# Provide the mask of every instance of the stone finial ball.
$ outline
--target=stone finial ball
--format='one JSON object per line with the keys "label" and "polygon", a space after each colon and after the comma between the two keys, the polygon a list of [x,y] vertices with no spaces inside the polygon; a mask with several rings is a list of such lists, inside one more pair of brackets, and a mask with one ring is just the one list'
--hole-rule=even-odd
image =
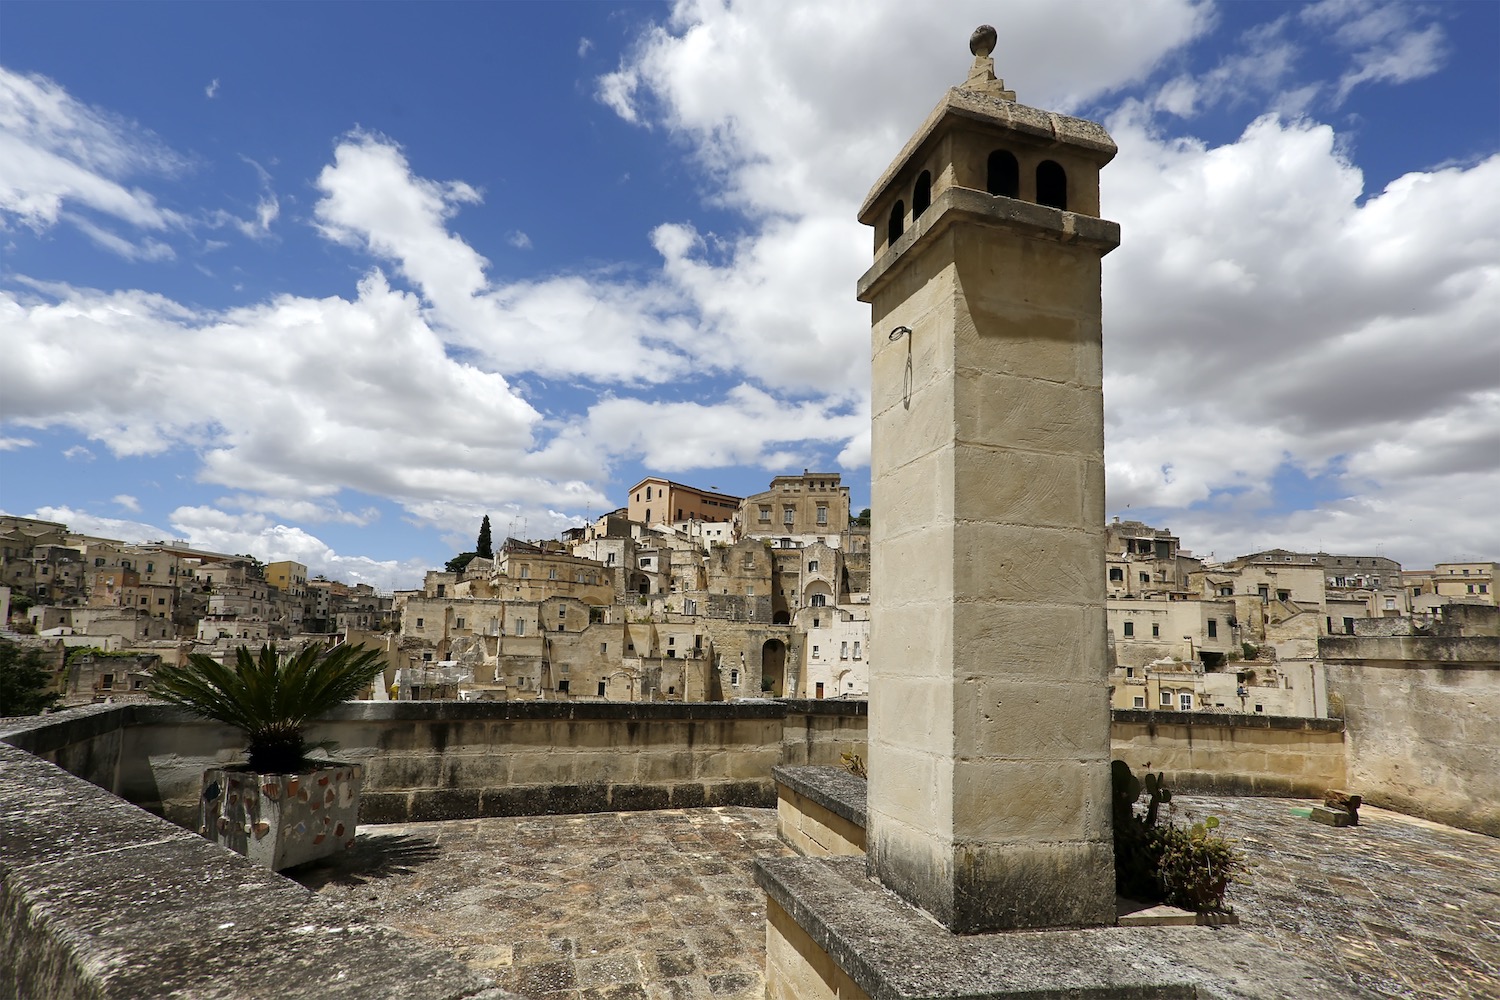
{"label": "stone finial ball", "polygon": [[975,29],[971,36],[969,47],[972,54],[979,58],[988,57],[993,51],[997,41],[997,31],[992,25],[984,24]]}

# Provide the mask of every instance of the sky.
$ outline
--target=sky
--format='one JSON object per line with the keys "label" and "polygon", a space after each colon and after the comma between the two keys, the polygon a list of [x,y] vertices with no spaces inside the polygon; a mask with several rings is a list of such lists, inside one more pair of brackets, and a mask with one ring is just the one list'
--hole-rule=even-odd
{"label": "sky", "polygon": [[1057,1],[777,3],[6,3],[0,20],[0,510],[130,541],[177,539],[212,550],[299,561],[333,578],[403,589],[472,544],[485,513],[498,537],[548,538],[622,504],[646,474],[744,496],[805,468],[842,474],[856,511],[869,504],[869,308],[853,298],[872,243],[854,215],[868,189],[946,90],[966,78],[973,26],[997,26],[996,70],[1023,103],[1104,122],[1121,150],[1102,175],[1103,214],[1122,225],[1122,245],[1103,262],[1107,512],[1172,530],[1197,555],[1222,559],[1271,547],[1383,555],[1412,568],[1500,554],[1500,3]]}

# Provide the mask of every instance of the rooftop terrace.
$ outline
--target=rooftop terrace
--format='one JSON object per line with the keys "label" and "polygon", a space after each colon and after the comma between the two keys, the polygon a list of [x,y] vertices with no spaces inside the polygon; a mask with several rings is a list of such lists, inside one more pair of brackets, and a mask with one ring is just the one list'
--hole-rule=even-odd
{"label": "rooftop terrace", "polygon": [[[449,951],[482,978],[527,997],[578,1000],[607,997],[752,999],[764,996],[765,901],[751,874],[753,859],[790,854],[777,838],[773,810],[722,807],[571,816],[517,817],[364,827],[357,847],[337,862],[296,872],[297,880],[349,913]],[[1330,829],[1291,813],[1295,799],[1181,796],[1177,814],[1220,816],[1228,834],[1239,840],[1252,866],[1251,880],[1230,895],[1242,924],[1225,929],[1155,928],[1095,932],[1149,948],[1152,941],[1238,937],[1305,962],[1321,980],[1291,984],[1258,980],[1250,969],[1238,985],[1247,996],[1500,997],[1500,840],[1366,806],[1358,828]]]}

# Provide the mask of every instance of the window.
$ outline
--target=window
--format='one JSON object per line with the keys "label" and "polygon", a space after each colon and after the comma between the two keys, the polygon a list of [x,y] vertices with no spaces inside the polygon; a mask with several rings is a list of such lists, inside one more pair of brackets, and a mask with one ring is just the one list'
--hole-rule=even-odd
{"label": "window", "polygon": [[924,170],[918,177],[915,183],[913,194],[912,214],[914,220],[918,218],[930,207],[931,199],[931,173]]}
{"label": "window", "polygon": [[811,651],[812,658],[816,659],[820,658],[819,646],[815,644],[812,646]]}
{"label": "window", "polygon": [[1067,210],[1067,179],[1064,169],[1054,161],[1046,160],[1037,165],[1036,173],[1037,203],[1062,210]]}
{"label": "window", "polygon": [[1467,593],[1471,594],[1475,593],[1475,584],[1467,584]]}
{"label": "window", "polygon": [[559,607],[558,611],[558,615],[560,620],[566,620],[566,615],[567,609],[564,607]]}
{"label": "window", "polygon": [[812,623],[812,628],[820,628],[820,618],[814,616]]}
{"label": "window", "polygon": [[861,641],[855,641],[854,646],[854,659],[858,660],[862,658],[861,645]]}
{"label": "window", "polygon": [[570,680],[566,679],[558,680],[557,689],[559,693],[569,693],[570,689]]}
{"label": "window", "polygon": [[166,602],[165,598],[158,598],[158,606],[165,606]]}
{"label": "window", "polygon": [[1354,619],[1351,617],[1343,617],[1344,633],[1350,635],[1354,634]]}
{"label": "window", "polygon": [[1207,634],[1209,638],[1217,638],[1217,619],[1209,618],[1207,624]]}
{"label": "window", "polygon": [[1138,573],[1139,583],[1146,584],[1150,582],[1149,573],[1145,572]]}
{"label": "window", "polygon": [[597,685],[597,697],[605,697],[606,693],[607,681],[599,681]]}
{"label": "window", "polygon": [[608,654],[608,642],[601,642],[599,650],[600,654]]}
{"label": "window", "polygon": [[416,628],[420,628],[424,627],[424,619],[419,616],[416,620],[415,625]]}
{"label": "window", "polygon": [[816,509],[816,522],[820,525],[826,525],[828,522],[828,508],[823,505],[818,505]]}
{"label": "window", "polygon": [[827,603],[826,599],[827,595],[820,593],[816,593],[811,596],[810,602],[811,606],[818,607],[824,607]]}
{"label": "window", "polygon": [[1289,590],[1277,590],[1277,600],[1283,602],[1290,601],[1291,597],[1291,594]]}
{"label": "window", "polygon": [[455,627],[458,629],[465,629],[465,620],[462,616],[455,619]]}
{"label": "window", "polygon": [[1172,706],[1172,692],[1166,689],[1160,690],[1160,702],[1161,706],[1169,708]]}
{"label": "window", "polygon": [[557,569],[554,567],[549,567],[548,576],[548,580],[557,580]]}
{"label": "window", "polygon": [[526,629],[526,621],[524,619],[516,621],[516,636],[524,636]]}
{"label": "window", "polygon": [[904,225],[905,205],[901,200],[897,200],[892,207],[888,220],[887,231],[887,244],[893,244],[902,236]]}
{"label": "window", "polygon": [[771,508],[768,506],[760,506],[759,509],[758,520],[762,522],[769,522],[771,518]]}
{"label": "window", "polygon": [[1478,587],[1478,592],[1482,594],[1488,593],[1488,589],[1486,584],[1479,584]]}
{"label": "window", "polygon": [[1123,626],[1123,633],[1124,637],[1129,638],[1134,636],[1134,622],[1126,621]]}
{"label": "window", "polygon": [[739,686],[740,681],[738,669],[732,669],[730,673],[730,681],[732,686]]}
{"label": "window", "polygon": [[530,575],[530,566],[524,563],[520,568],[520,579],[529,579]]}
{"label": "window", "polygon": [[645,521],[649,523],[651,520],[651,509],[646,507],[645,516]]}
{"label": "window", "polygon": [[1014,155],[1005,150],[996,150],[989,155],[987,163],[987,192],[993,195],[1015,198],[1019,197],[1019,165]]}
{"label": "window", "polygon": [[788,506],[783,508],[783,523],[787,525],[793,524],[795,519],[795,508]]}
{"label": "window", "polygon": [[840,659],[848,659],[849,653],[849,643],[846,641],[841,642]]}
{"label": "window", "polygon": [[615,564],[616,555],[614,552],[606,553],[606,565],[611,566]]}
{"label": "window", "polygon": [[1193,709],[1193,694],[1190,692],[1181,692],[1179,698],[1179,706],[1182,711],[1189,711]]}
{"label": "window", "polygon": [[433,654],[430,652],[425,652],[421,655],[424,662],[430,662],[433,658]]}
{"label": "window", "polygon": [[815,697],[821,700],[824,696],[824,682],[816,682],[815,687]]}
{"label": "window", "polygon": [[1152,637],[1157,639],[1160,635],[1160,627],[1159,623],[1153,622],[1151,627],[1152,629]]}
{"label": "window", "polygon": [[112,689],[113,685],[114,677],[113,673],[106,673],[101,675],[100,680],[100,688],[106,690]]}
{"label": "window", "polygon": [[648,486],[645,492],[645,499],[648,501],[652,499],[652,487]]}
{"label": "window", "polygon": [[1109,571],[1109,580],[1112,582],[1123,582],[1123,572],[1121,568],[1117,567],[1111,567]]}
{"label": "window", "polygon": [[1132,667],[1126,667],[1126,678],[1133,678],[1135,675],[1135,669]]}
{"label": "window", "polygon": [[1133,708],[1141,709],[1145,709],[1145,697],[1141,695],[1133,696]]}
{"label": "window", "polygon": [[810,560],[808,564],[808,572],[813,573],[818,572],[819,564],[818,560]]}

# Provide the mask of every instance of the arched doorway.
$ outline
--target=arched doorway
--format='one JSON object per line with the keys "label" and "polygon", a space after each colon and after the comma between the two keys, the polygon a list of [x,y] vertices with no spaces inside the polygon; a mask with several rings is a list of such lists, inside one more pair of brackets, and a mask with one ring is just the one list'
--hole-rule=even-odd
{"label": "arched doorway", "polygon": [[785,665],[787,650],[785,643],[778,639],[770,639],[763,644],[761,655],[762,694],[772,697],[783,697],[785,693]]}

